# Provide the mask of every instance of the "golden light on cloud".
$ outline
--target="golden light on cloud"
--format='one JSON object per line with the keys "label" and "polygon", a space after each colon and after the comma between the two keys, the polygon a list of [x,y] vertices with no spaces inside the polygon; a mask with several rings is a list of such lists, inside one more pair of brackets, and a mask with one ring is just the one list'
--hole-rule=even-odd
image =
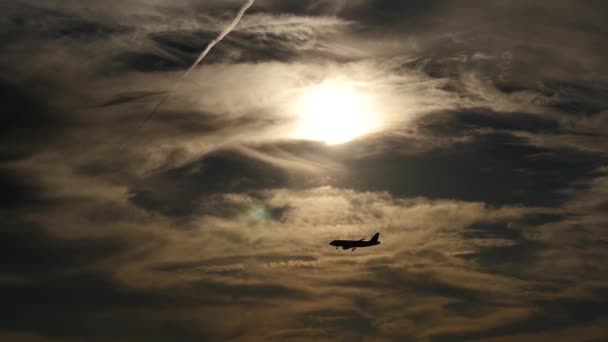
{"label": "golden light on cloud", "polygon": [[371,95],[357,88],[355,84],[343,81],[331,80],[305,89],[295,103],[294,111],[297,116],[296,126],[292,133],[295,138],[321,141],[327,144],[338,144],[345,143],[373,131],[378,128],[379,122],[374,112]]}

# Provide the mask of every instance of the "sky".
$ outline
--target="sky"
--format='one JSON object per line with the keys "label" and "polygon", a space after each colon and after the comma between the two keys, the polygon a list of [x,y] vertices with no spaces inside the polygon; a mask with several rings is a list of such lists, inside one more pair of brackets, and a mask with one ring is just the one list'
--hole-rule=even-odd
{"label": "sky", "polygon": [[[245,1],[229,0],[13,0],[0,2],[0,222],[0,341],[527,341],[603,341],[608,339],[608,90],[606,1],[280,0],[255,0],[239,22],[188,75],[184,75],[207,45],[229,25]],[[367,239],[379,231],[381,245],[350,251],[329,246],[332,239]],[[162,104],[146,124],[140,124],[162,100]]]}

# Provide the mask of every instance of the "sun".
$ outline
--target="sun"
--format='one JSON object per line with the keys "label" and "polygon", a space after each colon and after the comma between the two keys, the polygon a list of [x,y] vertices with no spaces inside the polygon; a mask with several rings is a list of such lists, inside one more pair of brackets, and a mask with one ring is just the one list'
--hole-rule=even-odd
{"label": "sun", "polygon": [[370,95],[361,91],[352,83],[336,81],[326,81],[322,83],[306,89],[296,101],[294,110],[297,115],[296,126],[292,135],[297,138],[321,141],[331,145],[345,143],[370,132],[376,128],[377,124],[372,111]]}

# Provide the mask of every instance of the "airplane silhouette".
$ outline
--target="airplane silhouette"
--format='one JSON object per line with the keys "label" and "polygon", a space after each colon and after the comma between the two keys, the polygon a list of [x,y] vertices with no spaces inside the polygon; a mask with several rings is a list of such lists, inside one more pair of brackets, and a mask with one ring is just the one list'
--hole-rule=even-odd
{"label": "airplane silhouette", "polygon": [[358,240],[335,240],[329,243],[331,246],[335,246],[337,250],[340,246],[345,250],[351,248],[353,252],[357,247],[365,247],[374,246],[380,244],[380,241],[378,241],[379,233],[376,233],[370,240],[366,241],[364,239]]}

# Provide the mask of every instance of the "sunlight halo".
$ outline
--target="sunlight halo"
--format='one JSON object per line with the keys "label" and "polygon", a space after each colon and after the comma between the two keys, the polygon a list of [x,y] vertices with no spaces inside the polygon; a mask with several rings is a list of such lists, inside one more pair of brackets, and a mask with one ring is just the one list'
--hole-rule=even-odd
{"label": "sunlight halo", "polygon": [[375,130],[378,126],[378,122],[372,107],[372,96],[358,88],[356,84],[337,80],[329,80],[305,89],[296,101],[294,111],[297,115],[296,126],[292,134],[295,138],[321,141],[331,145],[345,143]]}

